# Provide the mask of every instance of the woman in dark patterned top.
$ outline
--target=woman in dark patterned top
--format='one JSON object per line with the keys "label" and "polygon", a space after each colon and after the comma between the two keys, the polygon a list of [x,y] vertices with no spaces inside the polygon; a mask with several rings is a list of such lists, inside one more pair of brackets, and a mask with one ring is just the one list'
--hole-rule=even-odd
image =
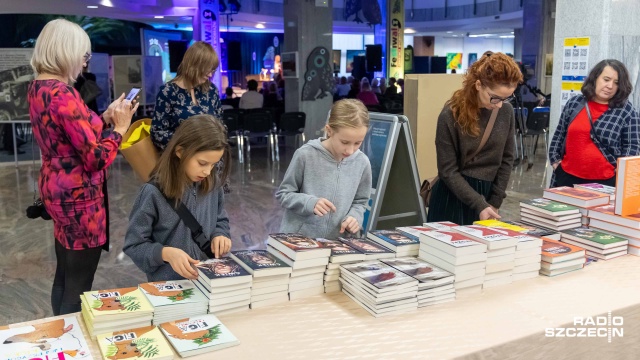
{"label": "woman in dark patterned top", "polygon": [[618,157],[622,157],[640,155],[640,120],[637,112],[628,100],[632,90],[632,86],[627,69],[620,61],[608,59],[600,62],[592,69],[582,86],[582,94],[571,98],[565,105],[549,148],[549,159],[554,169],[551,185],[553,187],[595,182],[611,186],[616,186],[615,170]]}
{"label": "woman in dark patterned top", "polygon": [[[518,83],[522,81],[522,74],[517,64],[505,54],[489,52],[471,66],[464,76],[462,89],[456,91],[444,107],[438,118],[436,133],[437,164],[439,179],[434,186],[429,204],[428,221],[449,221],[462,225],[468,225],[477,220],[495,219],[500,218],[498,211],[505,197],[514,158],[514,133],[515,122],[513,109],[508,102],[512,97]],[[478,153],[472,158],[479,146],[493,111],[497,111],[494,125],[486,143]]]}
{"label": "woman in dark patterned top", "polygon": [[166,83],[160,90],[157,96],[151,129],[152,141],[160,150],[164,149],[180,124],[191,116],[201,114],[209,114],[219,119],[223,115],[218,90],[210,79],[218,67],[219,63],[218,57],[212,46],[206,42],[198,41],[187,50],[182,61],[177,70],[177,77]]}
{"label": "woman in dark patterned top", "polygon": [[[86,106],[80,95],[70,84],[75,81],[90,58],[91,44],[88,36],[80,26],[63,19],[58,19],[47,23],[38,37],[30,63],[38,75],[29,86],[28,95],[30,117],[34,135],[42,154],[42,165],[39,178],[39,190],[45,208],[52,218],[55,241],[56,269],[51,296],[53,315],[60,315],[81,311],[80,296],[84,291],[90,291],[102,249],[109,250],[108,229],[108,206],[106,190],[107,169],[115,159],[124,134],[130,125],[132,116],[138,108],[137,103],[132,109],[130,101],[124,100],[124,94],[110,105],[101,118]],[[113,124],[112,130],[106,124]]]}

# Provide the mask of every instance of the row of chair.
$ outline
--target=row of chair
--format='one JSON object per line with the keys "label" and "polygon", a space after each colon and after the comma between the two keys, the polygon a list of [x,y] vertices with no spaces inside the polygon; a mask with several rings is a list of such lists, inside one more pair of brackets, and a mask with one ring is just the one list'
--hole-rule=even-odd
{"label": "row of chair", "polygon": [[222,120],[227,128],[229,138],[236,141],[238,149],[238,162],[244,163],[244,145],[247,145],[246,153],[249,154],[250,150],[250,139],[265,138],[267,139],[272,160],[279,161],[279,148],[278,137],[294,136],[296,147],[300,146],[305,143],[304,131],[306,120],[306,114],[303,112],[292,112],[280,114],[279,121],[275,122],[273,114],[265,109],[256,109],[256,111],[245,111],[238,109],[223,110]]}
{"label": "row of chair", "polygon": [[[548,130],[550,122],[550,107],[535,107],[530,116],[527,107],[514,107],[516,122],[516,131],[515,135],[516,149],[516,157],[523,160],[527,157],[528,163],[528,169],[532,167],[537,146],[540,135],[543,135],[545,147],[545,157],[548,150]],[[529,139],[528,144],[524,144],[526,139]],[[520,152],[518,149],[520,146]]]}

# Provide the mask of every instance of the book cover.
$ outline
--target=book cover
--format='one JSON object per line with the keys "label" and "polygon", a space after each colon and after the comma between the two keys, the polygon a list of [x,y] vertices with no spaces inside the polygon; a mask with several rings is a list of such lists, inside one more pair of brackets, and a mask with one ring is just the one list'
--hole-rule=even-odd
{"label": "book cover", "polygon": [[380,261],[394,268],[399,270],[421,282],[430,282],[444,278],[453,276],[454,275],[421,259],[410,257],[401,257],[403,258],[384,259]]}
{"label": "book cover", "polygon": [[496,230],[487,227],[475,225],[471,225],[469,226],[460,226],[455,228],[456,230],[475,237],[482,239],[486,241],[494,241],[509,240],[510,237]]}
{"label": "book cover", "polygon": [[221,348],[239,344],[238,340],[220,321],[214,314],[208,314],[160,324],[159,326],[162,331],[176,351],[181,354],[197,350],[216,347]]}
{"label": "book cover", "polygon": [[493,228],[497,228],[506,229],[518,232],[525,232],[530,230],[520,225],[514,225],[516,224],[491,219],[493,220],[482,220],[476,221],[472,224]]}
{"label": "book cover", "polygon": [[618,158],[618,162],[616,180],[616,190],[615,213],[624,216],[640,213],[640,156],[634,156],[630,157],[624,157]]}
{"label": "book cover", "polygon": [[433,231],[425,234],[427,236],[451,246],[458,248],[458,247],[477,246],[484,246],[483,244],[477,241],[470,239],[464,234],[452,231]]}
{"label": "book cover", "polygon": [[576,237],[582,239],[587,240],[603,245],[608,245],[617,243],[622,242],[626,243],[628,240],[624,238],[608,233],[602,232],[591,228],[581,227],[580,228],[576,228],[562,231],[562,233]]}
{"label": "book cover", "polygon": [[10,326],[0,330],[0,358],[6,360],[18,360],[41,359],[53,360],[84,359],[93,359],[87,343],[75,316],[69,316],[60,319],[45,321],[33,325],[14,327]]}
{"label": "book cover", "polygon": [[189,280],[174,280],[172,281],[164,281],[145,283],[139,285],[139,288],[154,308],[156,307],[184,303],[208,303],[208,298]]}
{"label": "book cover", "polygon": [[378,244],[373,241],[367,239],[355,238],[349,238],[339,237],[338,240],[365,254],[388,253],[392,253],[392,251]]}
{"label": "book cover", "polygon": [[419,240],[419,238],[420,234],[434,230],[433,228],[421,226],[407,226],[405,227],[396,227],[396,230],[404,234],[413,236]]}
{"label": "book cover", "polygon": [[534,241],[539,240],[539,237],[536,237],[528,234],[524,232],[516,231],[513,230],[508,228],[493,228],[494,230],[502,233],[509,237],[516,238],[520,242],[530,241]]}
{"label": "book cover", "polygon": [[578,208],[573,206],[561,203],[547,199],[541,198],[532,199],[523,201],[521,201],[521,204],[525,204],[544,210],[548,211],[552,213],[564,212],[568,211],[575,210],[575,212],[579,212]]}
{"label": "book cover", "polygon": [[102,355],[104,359],[115,360],[124,359],[137,360],[150,359],[173,359],[173,353],[167,341],[156,326],[149,326],[128,330],[120,331],[97,335],[97,341]]}
{"label": "book cover", "polygon": [[585,184],[576,184],[575,183],[574,188],[587,190],[598,192],[609,195],[611,198],[611,196],[615,196],[616,188],[614,187],[601,184],[597,183],[587,183]]}
{"label": "book cover", "polygon": [[314,239],[295,233],[276,233],[269,235],[272,239],[279,242],[294,251],[303,251],[322,248],[318,242]]}
{"label": "book cover", "polygon": [[551,236],[557,234],[559,232],[549,229],[537,227],[519,222],[513,221],[504,221],[505,223],[526,229],[522,231],[522,232],[535,237]]}
{"label": "book cover", "polygon": [[414,278],[394,268],[379,261],[366,261],[358,263],[345,265],[341,267],[379,289],[391,287],[413,282],[417,282]]}
{"label": "book cover", "polygon": [[279,259],[275,256],[265,250],[244,250],[240,251],[234,251],[231,253],[250,268],[254,270],[258,270],[272,268],[290,268],[290,266],[286,264]]}
{"label": "book cover", "polygon": [[570,244],[554,241],[549,239],[543,238],[543,243],[541,251],[543,257],[554,258],[565,256],[567,255],[581,252],[584,253],[585,251],[584,249]]}
{"label": "book cover", "polygon": [[587,200],[596,199],[606,197],[608,195],[597,192],[575,188],[573,187],[563,186],[561,187],[552,188],[543,190],[547,192],[582,200]]}
{"label": "book cover", "polygon": [[369,232],[371,235],[376,236],[380,239],[391,244],[395,246],[401,247],[406,245],[419,244],[419,237],[409,234],[405,234],[399,231],[395,230],[375,230]]}
{"label": "book cover", "polygon": [[228,257],[223,257],[216,259],[208,259],[195,265],[201,273],[211,280],[226,278],[246,276],[252,276],[234,260]]}
{"label": "book cover", "polygon": [[84,294],[90,309],[91,314],[96,317],[99,317],[112,314],[129,313],[153,313],[153,308],[139,289],[135,287],[130,288],[123,288],[85,292]]}
{"label": "book cover", "polygon": [[430,229],[441,231],[449,231],[451,227],[455,227],[460,225],[447,221],[442,221],[440,222],[435,222],[423,223],[423,227],[432,228]]}
{"label": "book cover", "polygon": [[331,256],[336,256],[352,254],[361,254],[361,252],[353,248],[347,244],[337,240],[331,240],[322,238],[318,238],[317,241],[321,247],[331,249]]}

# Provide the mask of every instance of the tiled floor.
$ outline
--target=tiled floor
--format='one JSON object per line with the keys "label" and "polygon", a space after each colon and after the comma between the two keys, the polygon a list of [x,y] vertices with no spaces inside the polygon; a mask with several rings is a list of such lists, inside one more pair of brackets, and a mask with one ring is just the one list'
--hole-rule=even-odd
{"label": "tiled floor", "polygon": [[[26,218],[24,210],[33,202],[33,185],[37,178],[38,164],[34,170],[32,165],[22,165],[17,169],[12,165],[0,165],[0,325],[37,319],[52,315],[49,297],[55,266],[54,242],[51,222]],[[252,146],[251,159],[243,164],[234,163],[231,180],[233,192],[226,197],[226,208],[230,215],[233,250],[264,247],[267,235],[278,230],[283,211],[273,196],[281,181],[294,151],[292,147],[282,147],[280,151],[281,161],[274,163],[267,159],[266,149]],[[124,159],[119,158],[112,167],[109,188],[111,215],[111,252],[103,252],[94,283],[94,289],[104,289],[136,285],[147,280],[143,274],[122,251],[123,239],[128,223],[128,215],[140,184],[134,177],[132,171]],[[501,210],[503,217],[509,219],[517,219],[519,199],[541,196],[545,174],[545,160],[543,147],[541,145],[532,170],[526,171],[526,166],[517,166],[513,171],[506,199]]]}

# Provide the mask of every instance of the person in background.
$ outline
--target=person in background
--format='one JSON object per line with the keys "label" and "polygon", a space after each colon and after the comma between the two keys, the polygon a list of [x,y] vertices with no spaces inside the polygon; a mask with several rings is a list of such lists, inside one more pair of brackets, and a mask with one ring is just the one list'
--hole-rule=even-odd
{"label": "person in background", "polygon": [[282,100],[278,98],[277,88],[275,83],[271,82],[270,81],[268,88],[268,92],[263,95],[264,99],[263,107],[278,107],[280,101]]}
{"label": "person in background", "polygon": [[351,89],[346,97],[352,99],[356,99],[358,94],[360,91],[360,81],[354,78],[353,79],[351,83]]}
{"label": "person in background", "polygon": [[227,100],[228,99],[232,99],[236,97],[235,93],[234,92],[232,87],[227,87],[225,90],[225,94],[223,97],[223,99]]}
{"label": "person in background", "polygon": [[382,94],[380,87],[378,78],[374,78],[371,83],[371,87],[372,91],[376,94]]}
{"label": "person in background", "polygon": [[63,19],[56,19],[46,24],[37,39],[30,63],[38,77],[28,87],[29,113],[34,136],[43,155],[38,184],[40,196],[46,210],[52,219],[55,245],[56,267],[51,294],[51,303],[54,316],[81,311],[80,295],[91,288],[102,250],[109,251],[109,213],[106,181],[108,168],[116,158],[123,135],[130,126],[131,120],[138,107],[125,99],[123,94],[109,106],[101,118],[84,103],[79,93],[69,84],[76,80],[91,57],[91,45],[89,37],[79,25]]}
{"label": "person in background", "polygon": [[378,105],[379,102],[375,93],[371,90],[371,86],[367,78],[363,78],[361,81],[361,91],[358,93],[357,98],[358,100],[362,101],[365,106],[370,105]]}
{"label": "person in background", "polygon": [[159,150],[164,150],[179,125],[191,116],[201,114],[209,114],[221,119],[222,113],[221,103],[217,87],[210,80],[219,65],[218,56],[211,45],[202,41],[198,41],[188,48],[177,70],[177,76],[172,80],[168,82],[159,90],[156,100],[151,129],[151,137],[154,144]]}
{"label": "person in background", "polygon": [[399,94],[403,96],[404,94],[404,79],[401,78],[397,80],[397,84],[399,88]]}
{"label": "person in background", "polygon": [[555,132],[549,147],[549,158],[554,170],[551,183],[552,187],[596,182],[605,185],[616,186],[616,166],[618,157],[635,156],[640,155],[640,122],[638,113],[628,99],[632,91],[632,84],[627,70],[624,64],[614,58],[601,61],[592,69],[582,85],[582,94],[572,97],[565,105]]}
{"label": "person in background", "polygon": [[382,77],[381,79],[380,77],[380,81],[379,83],[381,95],[384,95],[386,92],[387,87],[387,83],[386,78]]}
{"label": "person in background", "polygon": [[398,90],[396,84],[396,80],[394,77],[390,77],[392,78],[389,78],[389,84],[384,93],[385,98],[392,98],[396,96],[398,94]]}
{"label": "person in background", "polygon": [[[93,81],[95,84],[96,78],[95,74],[88,71],[88,63],[87,66],[84,66],[81,76],[79,76],[73,86],[78,92],[82,94],[81,90],[84,85],[87,81]],[[87,105],[90,109],[96,113],[98,112],[97,96],[90,99],[83,98],[83,100]]]}
{"label": "person in background", "polygon": [[239,108],[242,109],[246,109],[263,108],[264,98],[261,94],[257,92],[258,84],[257,80],[248,80],[247,87],[248,91],[243,94],[240,99]]}
{"label": "person in background", "polygon": [[348,96],[349,92],[351,89],[351,85],[347,83],[347,79],[344,75],[340,78],[340,82],[341,83],[336,86],[336,94],[337,96],[342,98]]}
{"label": "person in background", "polygon": [[456,74],[457,73],[456,69],[451,69],[451,74]]}
{"label": "person in background", "polygon": [[[478,220],[499,219],[498,211],[505,197],[514,158],[514,142],[515,120],[513,108],[508,102],[513,95],[517,85],[522,81],[522,75],[516,63],[506,55],[501,53],[493,53],[481,58],[470,66],[463,78],[462,88],[456,91],[440,113],[436,130],[436,141],[437,164],[439,179],[433,187],[429,207],[427,222],[449,221],[462,225],[468,225]],[[485,145],[477,152],[493,112],[495,115],[495,122]]]}

